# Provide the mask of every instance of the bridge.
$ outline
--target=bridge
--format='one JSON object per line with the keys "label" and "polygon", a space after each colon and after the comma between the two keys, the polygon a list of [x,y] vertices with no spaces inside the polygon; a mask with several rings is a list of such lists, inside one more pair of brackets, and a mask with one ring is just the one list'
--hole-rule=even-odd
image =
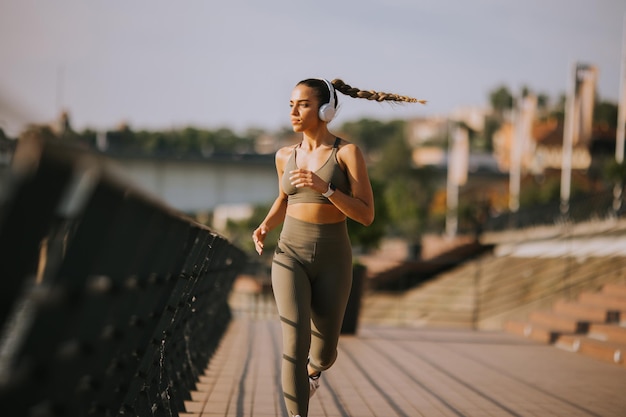
{"label": "bridge", "polygon": [[[0,204],[0,326],[0,407],[6,415],[49,416],[289,416],[283,406],[279,379],[280,329],[270,294],[261,287],[251,288],[237,285],[246,256],[223,237],[127,181],[98,156],[34,137],[20,142]],[[626,308],[621,309],[619,288],[626,283],[622,221],[596,222],[576,228],[524,231],[517,234],[486,236],[497,249],[461,264],[421,286],[400,294],[365,291],[358,328],[341,336],[337,365],[323,375],[321,388],[311,402],[310,416],[593,416],[624,416],[626,371],[622,355],[595,354],[588,349],[556,348],[557,337],[577,335],[580,346],[587,346],[585,337],[612,346],[622,346],[619,329],[625,326]],[[570,331],[532,312],[554,308],[563,299],[589,307],[585,300],[612,300],[605,308],[604,324],[570,311],[566,316],[586,325]],[[595,334],[588,333],[592,323],[611,327],[596,327]],[[553,318],[564,313],[555,308]],[[619,293],[602,296],[609,289]]]}

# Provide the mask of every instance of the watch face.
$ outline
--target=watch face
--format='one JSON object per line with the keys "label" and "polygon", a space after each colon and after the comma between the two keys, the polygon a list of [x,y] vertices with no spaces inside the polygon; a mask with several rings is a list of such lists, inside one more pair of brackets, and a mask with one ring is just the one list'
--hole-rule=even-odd
{"label": "watch face", "polygon": [[334,184],[330,183],[329,186],[330,189],[334,191],[336,190],[336,186]]}

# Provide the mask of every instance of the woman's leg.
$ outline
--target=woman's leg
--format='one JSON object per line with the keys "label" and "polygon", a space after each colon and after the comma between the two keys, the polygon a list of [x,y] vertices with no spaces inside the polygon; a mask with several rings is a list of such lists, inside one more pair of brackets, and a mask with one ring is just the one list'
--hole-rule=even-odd
{"label": "woman's leg", "polygon": [[316,272],[315,277],[312,282],[312,291],[311,314],[312,324],[310,354],[310,369],[316,371],[323,371],[331,367],[337,358],[337,347],[346,307],[352,283],[352,258],[350,241],[340,228],[334,240],[318,245],[315,258]]}
{"label": "woman's leg", "polygon": [[311,317],[310,313],[311,297],[311,288],[309,279],[301,261],[297,258],[301,256],[307,257],[308,249],[300,247],[294,252],[295,243],[291,243],[281,234],[281,240],[278,245],[272,265],[272,285],[281,323],[283,343],[283,354],[281,370],[281,377],[285,404],[290,415],[299,415],[303,417],[308,416],[309,390],[309,384],[306,364],[311,340]]}

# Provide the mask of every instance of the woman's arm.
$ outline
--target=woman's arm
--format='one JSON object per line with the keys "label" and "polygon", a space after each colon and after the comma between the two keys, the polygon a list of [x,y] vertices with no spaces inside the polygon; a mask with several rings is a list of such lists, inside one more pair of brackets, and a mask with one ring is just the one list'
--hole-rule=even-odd
{"label": "woman's arm", "polygon": [[337,155],[340,163],[344,165],[351,187],[351,197],[337,189],[328,199],[343,213],[348,217],[366,226],[370,225],[374,219],[374,202],[373,193],[370,182],[364,157],[359,148],[355,144],[349,143],[340,148]]}
{"label": "woman's arm", "polygon": [[278,181],[279,193],[277,197],[268,212],[265,218],[259,226],[253,232],[252,237],[255,244],[255,248],[258,254],[261,255],[264,247],[264,240],[267,235],[267,233],[282,223],[285,218],[287,206],[287,196],[282,189],[281,180],[283,174],[286,157],[288,154],[288,149],[282,147],[276,154],[275,163],[278,176]]}

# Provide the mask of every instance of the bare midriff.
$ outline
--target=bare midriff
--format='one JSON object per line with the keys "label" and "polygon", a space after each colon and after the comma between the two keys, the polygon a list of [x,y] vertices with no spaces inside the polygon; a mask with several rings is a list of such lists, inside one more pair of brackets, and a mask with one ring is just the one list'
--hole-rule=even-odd
{"label": "bare midriff", "polygon": [[306,222],[318,224],[331,224],[340,222],[346,219],[346,216],[333,205],[330,204],[304,203],[288,204],[286,214],[288,216]]}

